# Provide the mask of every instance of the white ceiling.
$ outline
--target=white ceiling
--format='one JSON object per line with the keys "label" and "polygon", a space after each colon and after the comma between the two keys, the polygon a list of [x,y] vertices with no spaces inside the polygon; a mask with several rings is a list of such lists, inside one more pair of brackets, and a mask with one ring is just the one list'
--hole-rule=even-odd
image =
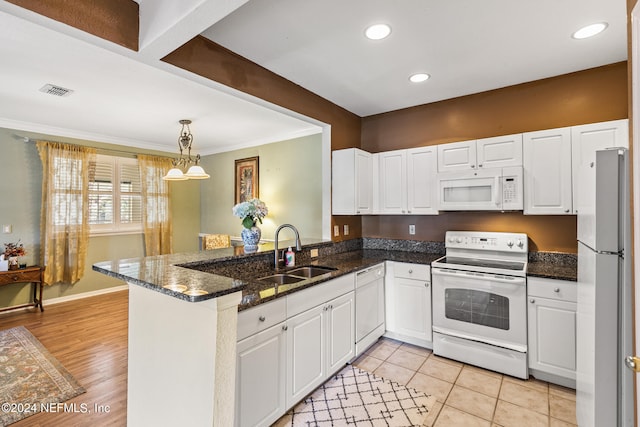
{"label": "white ceiling", "polygon": [[[361,116],[365,116],[522,83],[626,60],[626,0],[620,0],[374,0],[330,0],[316,1],[282,0],[255,1],[248,2],[204,32],[203,35],[237,53]],[[589,40],[574,40],[571,34],[584,25],[604,21],[610,25],[605,32]],[[392,34],[386,40],[370,41],[364,37],[364,29],[372,23],[386,23],[392,27]],[[432,77],[422,84],[409,83],[408,76],[416,72],[426,72]]]}
{"label": "white ceiling", "polygon": [[[179,119],[191,118],[195,152],[207,154],[319,132],[318,123],[161,62],[161,58],[199,33],[361,116],[384,112],[626,60],[626,5],[624,0],[401,0],[351,0],[347,1],[251,0],[140,0],[140,51],[134,52],[6,2],[0,2],[0,127],[176,152]],[[607,20],[609,29],[591,40],[573,40],[569,35],[583,24]],[[394,28],[390,38],[372,43],[363,37],[364,27],[375,22],[387,22]],[[72,96],[60,98],[37,91],[47,82],[74,90]],[[433,78],[419,85],[410,85],[406,77],[414,71],[427,71]]]}

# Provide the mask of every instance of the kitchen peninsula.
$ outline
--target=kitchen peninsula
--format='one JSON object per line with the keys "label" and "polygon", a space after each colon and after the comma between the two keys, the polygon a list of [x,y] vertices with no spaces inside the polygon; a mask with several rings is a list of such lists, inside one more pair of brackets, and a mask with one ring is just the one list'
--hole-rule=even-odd
{"label": "kitchen peninsula", "polygon": [[[273,246],[269,243],[262,245],[257,253],[244,254],[242,246],[208,251],[102,262],[94,265],[93,270],[126,281],[129,285],[128,425],[158,424],[233,425],[235,402],[236,349],[238,312],[387,261],[428,265],[443,254],[443,243],[370,239],[358,239],[339,243],[303,240],[303,250],[295,256],[298,266],[318,264],[333,269],[328,273],[296,283],[279,285],[267,284],[255,279],[273,274]],[[545,275],[545,269],[538,265],[538,271]],[[312,250],[319,254],[311,259]]]}

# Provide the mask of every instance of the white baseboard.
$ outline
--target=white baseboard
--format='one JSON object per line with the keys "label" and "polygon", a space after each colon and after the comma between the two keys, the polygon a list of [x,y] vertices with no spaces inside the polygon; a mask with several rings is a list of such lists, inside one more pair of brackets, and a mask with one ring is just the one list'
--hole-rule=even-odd
{"label": "white baseboard", "polygon": [[44,300],[43,304],[45,307],[50,305],[91,297],[120,291],[128,289],[129,285],[125,284],[126,285],[122,285],[93,291],[76,294],[54,298]]}

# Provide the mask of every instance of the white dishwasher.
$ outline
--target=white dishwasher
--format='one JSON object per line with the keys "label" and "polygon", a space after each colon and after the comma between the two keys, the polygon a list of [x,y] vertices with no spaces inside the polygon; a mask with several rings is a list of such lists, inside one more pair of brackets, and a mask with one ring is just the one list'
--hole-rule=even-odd
{"label": "white dishwasher", "polygon": [[356,278],[355,303],[356,311],[356,357],[363,353],[366,349],[377,341],[385,332],[384,262],[378,265],[370,267],[357,273]]}

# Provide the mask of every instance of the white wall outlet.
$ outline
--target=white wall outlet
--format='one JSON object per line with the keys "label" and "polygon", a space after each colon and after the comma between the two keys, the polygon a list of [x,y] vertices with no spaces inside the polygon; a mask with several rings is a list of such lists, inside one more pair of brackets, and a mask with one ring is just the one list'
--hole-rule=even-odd
{"label": "white wall outlet", "polygon": [[319,250],[317,249],[311,249],[310,252],[310,257],[313,258],[317,258],[319,255]]}
{"label": "white wall outlet", "polygon": [[12,225],[8,224],[10,225],[2,225],[2,233],[7,234],[12,233]]}
{"label": "white wall outlet", "polygon": [[411,235],[415,235],[415,225],[411,224],[413,225],[409,225],[409,234]]}
{"label": "white wall outlet", "polygon": [[339,236],[339,234],[340,230],[338,225],[334,225],[334,236]]}
{"label": "white wall outlet", "polygon": [[349,225],[345,224],[343,227],[343,234],[346,235],[344,236],[349,235]]}

